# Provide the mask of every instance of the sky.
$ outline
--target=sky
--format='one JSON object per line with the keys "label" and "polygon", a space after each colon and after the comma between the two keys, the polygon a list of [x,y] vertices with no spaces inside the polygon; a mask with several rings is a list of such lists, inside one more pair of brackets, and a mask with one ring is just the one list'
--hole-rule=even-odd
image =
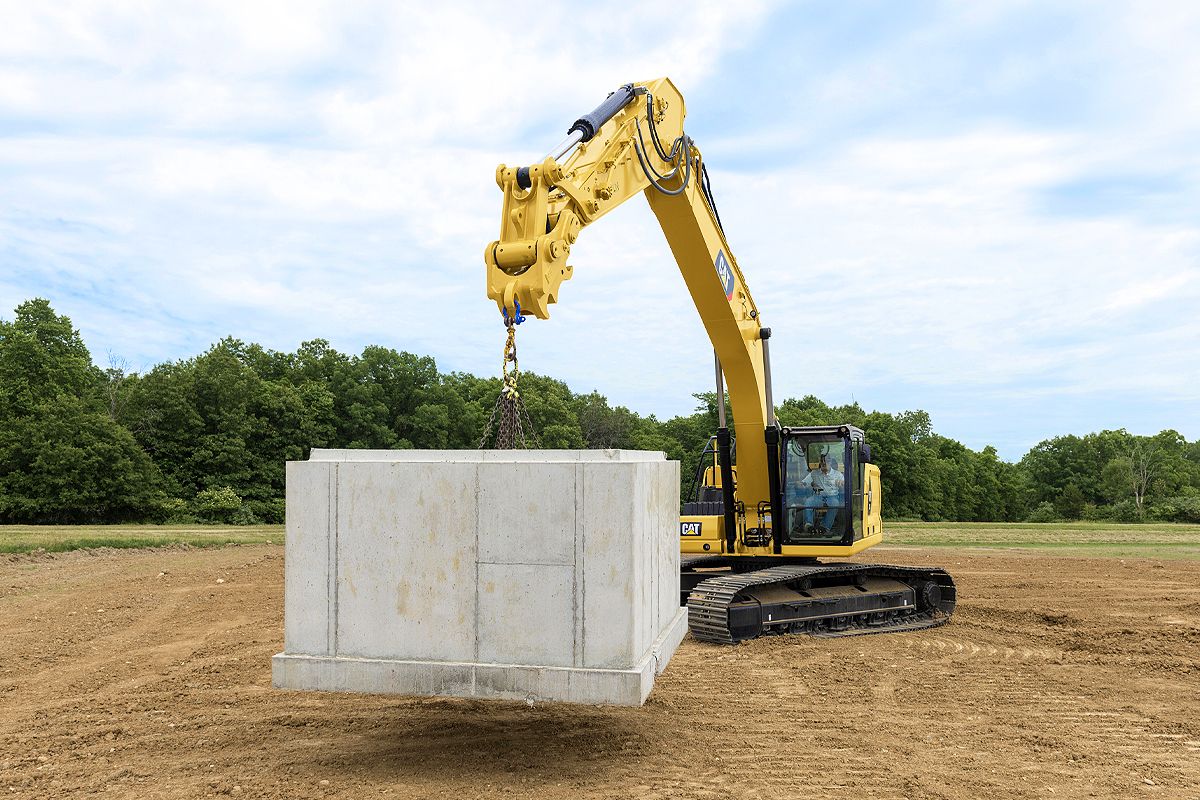
{"label": "sky", "polygon": [[[500,227],[496,164],[534,163],[562,138],[571,122],[622,83],[669,75],[687,100],[687,131],[704,154],[726,234],[772,337],[775,398],[807,396],[884,411],[927,410],[937,432],[1013,460],[1050,436],[1119,428],[1143,435],[1169,428],[1200,439],[1200,4],[1184,2],[690,2],[592,3],[212,2],[0,2],[0,319],[26,298],[45,297],[79,328],[96,361],[139,370],[199,354],[226,335],[286,351],[317,337],[348,353],[376,344],[433,356],[441,369],[498,375],[504,329],[485,291],[483,249]],[[636,197],[582,232],[552,318],[520,327],[521,365],[660,419],[693,411],[693,393],[712,390],[711,349],[661,232],[643,199]]]}

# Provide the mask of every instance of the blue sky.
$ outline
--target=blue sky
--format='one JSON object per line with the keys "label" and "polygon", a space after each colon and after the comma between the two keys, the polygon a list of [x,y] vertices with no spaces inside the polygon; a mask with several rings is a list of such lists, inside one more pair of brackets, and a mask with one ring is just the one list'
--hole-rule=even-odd
{"label": "blue sky", "polygon": [[[882,410],[926,409],[939,432],[1014,459],[1047,436],[1120,427],[1146,434],[1168,427],[1200,439],[1200,50],[1200,5],[1162,2],[774,3],[640,3],[632,13],[623,4],[169,3],[0,2],[0,317],[28,297],[45,296],[80,328],[98,363],[121,359],[137,369],[197,354],[226,334],[287,351],[314,337],[350,352],[372,343],[433,355],[441,368],[495,374],[503,333],[484,291],[483,248],[499,226],[495,164],[533,161],[558,141],[571,121],[620,83],[668,74],[688,99],[688,131],[704,152],[729,239],[773,338],[777,398],[807,394]],[[711,352],[663,238],[643,200],[635,199],[584,232],[571,253],[575,272],[548,320],[521,328],[521,364],[644,413],[686,414],[711,381]]]}

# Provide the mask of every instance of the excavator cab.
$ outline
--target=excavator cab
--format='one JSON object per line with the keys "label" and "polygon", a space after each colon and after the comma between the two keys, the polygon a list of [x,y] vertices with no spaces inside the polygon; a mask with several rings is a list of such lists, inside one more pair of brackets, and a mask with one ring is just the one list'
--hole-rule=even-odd
{"label": "excavator cab", "polygon": [[[780,428],[780,452],[781,526],[776,530],[773,525],[757,529],[773,542],[777,536],[784,547],[851,547],[868,536],[878,536],[882,529],[878,467],[871,464],[870,450],[862,430],[851,425]],[[722,473],[716,437],[710,438],[703,452],[682,509],[685,552],[711,552],[722,535],[716,530],[724,510]],[[745,528],[756,529],[743,504],[736,502],[737,538],[743,545],[748,543]],[[732,443],[731,473],[736,491],[736,443]]]}
{"label": "excavator cab", "polygon": [[867,482],[866,465],[870,461],[862,430],[852,426],[781,429],[783,527],[782,532],[784,543],[790,545],[817,544],[851,544],[862,537],[866,523],[863,517],[864,486]]}

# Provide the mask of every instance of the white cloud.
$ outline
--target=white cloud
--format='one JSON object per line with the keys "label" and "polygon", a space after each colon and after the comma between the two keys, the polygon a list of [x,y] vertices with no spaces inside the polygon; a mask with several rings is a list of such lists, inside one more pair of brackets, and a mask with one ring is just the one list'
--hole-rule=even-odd
{"label": "white cloud", "polygon": [[[825,301],[815,320],[796,320],[801,330],[839,326],[847,311],[839,304],[861,304],[865,323],[846,337],[847,350],[877,351],[850,380],[881,382],[918,378],[931,383],[1003,385],[1029,378],[1055,378],[1096,389],[1118,380],[1134,386],[1150,378],[1137,368],[1114,377],[1099,365],[1121,347],[1122,327],[1145,325],[1192,330],[1200,343],[1200,318],[1190,314],[1163,315],[1160,307],[1144,320],[1127,314],[1157,299],[1182,312],[1188,297],[1195,300],[1200,231],[1119,218],[1046,218],[1038,212],[1035,194],[1076,171],[1083,142],[988,132],[948,138],[863,142],[818,165],[729,183],[735,209],[749,209],[753,198],[780,198],[738,221],[751,244],[738,252],[744,266],[752,265],[760,304],[788,292]],[[780,267],[771,252],[797,253],[800,266]],[[1200,360],[1200,344],[1191,349]]]}
{"label": "white cloud", "polygon": [[[480,329],[494,319],[483,293],[482,246],[493,236],[499,196],[492,179],[496,163],[546,149],[571,121],[622,81],[670,69],[677,80],[698,81],[761,20],[765,6],[703,3],[682,17],[667,3],[642,4],[638,25],[612,32],[613,7],[561,7],[529,2],[506,6],[359,5],[347,13],[338,4],[214,4],[178,8],[172,4],[21,6],[0,34],[0,116],[13,130],[0,149],[0,169],[12,177],[0,189],[0,203],[19,274],[10,292],[69,295],[98,285],[123,296],[146,293],[163,311],[149,311],[142,324],[162,332],[184,319],[196,337],[263,336],[272,346],[293,347],[297,339],[324,334],[350,348],[373,340],[466,358],[464,366],[481,367],[494,359],[445,345],[440,321],[464,317]],[[84,311],[76,320],[105,346],[154,358],[180,355],[177,336],[115,336],[116,326],[89,324],[101,315]]]}
{"label": "white cloud", "polygon": [[[947,431],[977,445],[1003,429],[1009,458],[1024,447],[1003,418],[1013,398],[1046,398],[1027,412],[1060,422],[1054,398],[1154,394],[1194,420],[1200,358],[1200,225],[1180,208],[1200,212],[1194,76],[1197,14],[1074,11],[1072,36],[1034,53],[1010,53],[1003,42],[982,75],[959,69],[962,46],[1039,9],[1039,5],[973,4],[946,10],[933,25],[898,28],[860,56],[782,76],[753,61],[788,50],[795,32],[775,21],[770,4],[694,3],[685,15],[665,0],[627,11],[617,4],[215,3],[12,3],[0,32],[0,309],[41,293],[76,319],[97,355],[111,350],[140,364],[192,354],[223,334],[233,334],[283,349],[319,335],[350,351],[372,342],[435,354],[446,367],[493,373],[501,334],[483,290],[482,247],[495,236],[500,197],[492,179],[494,165],[538,158],[584,110],[621,82],[668,74],[690,98],[729,81],[728,58],[752,64],[719,108],[691,108],[691,131],[707,155],[729,237],[775,339],[777,397],[812,392],[839,403],[854,397],[895,411],[901,403],[940,410],[961,427]],[[643,411],[671,414],[691,409],[690,392],[708,389],[711,352],[663,238],[645,204],[636,199],[585,232],[572,253],[576,271],[549,323],[530,322],[521,331],[522,363]],[[1176,213],[1164,216],[1120,204],[1101,213],[1048,212],[1046,193],[1099,176],[1166,173],[1175,181]],[[1087,120],[1040,125],[1005,107],[1055,77],[1097,62]],[[960,115],[936,130],[888,119],[898,109],[932,103],[962,104]],[[1140,424],[1135,403],[1079,421],[1083,428]],[[774,127],[744,123],[765,104],[782,115]],[[975,108],[961,99],[990,92],[996,106]],[[819,13],[805,23],[819,36]]]}

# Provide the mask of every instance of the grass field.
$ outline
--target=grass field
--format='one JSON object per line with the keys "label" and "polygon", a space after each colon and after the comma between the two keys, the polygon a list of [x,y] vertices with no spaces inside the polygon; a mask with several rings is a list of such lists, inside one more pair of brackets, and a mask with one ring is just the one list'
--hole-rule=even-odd
{"label": "grass field", "polygon": [[284,534],[283,525],[241,526],[157,525],[28,526],[21,525],[0,526],[0,553],[25,553],[40,550],[55,552],[102,547],[123,548],[154,547],[181,544],[198,547],[222,546],[228,544],[267,543],[282,543]]}
{"label": "grass field", "polygon": [[[1099,523],[963,523],[889,522],[885,524],[885,544],[930,547],[962,547],[1053,551],[1057,554],[1126,558],[1169,558],[1200,559],[1200,525],[1162,524],[1126,525]],[[241,526],[179,526],[127,525],[123,526],[0,526],[0,553],[24,553],[39,550],[54,552],[100,547],[123,548],[152,547],[180,544],[202,547],[255,543],[283,543],[283,525]]]}
{"label": "grass field", "polygon": [[1084,555],[1096,557],[1200,559],[1200,526],[1168,523],[1127,525],[1107,523],[1037,523],[885,522],[885,543],[931,547],[969,547],[1052,551],[1059,555]]}

